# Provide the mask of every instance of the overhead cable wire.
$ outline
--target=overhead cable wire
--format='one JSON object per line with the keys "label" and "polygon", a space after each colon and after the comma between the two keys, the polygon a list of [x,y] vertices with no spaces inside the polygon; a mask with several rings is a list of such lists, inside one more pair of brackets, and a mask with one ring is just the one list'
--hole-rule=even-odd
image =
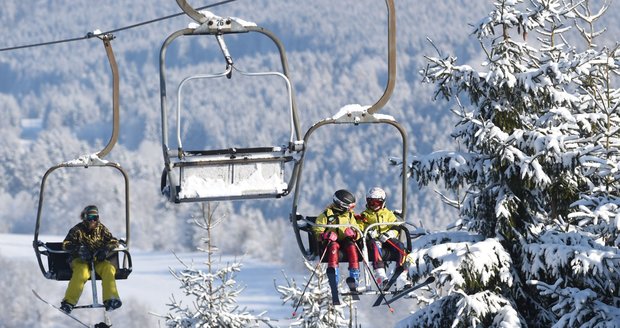
{"label": "overhead cable wire", "polygon": [[[9,51],[27,48],[52,45],[57,44],[77,41],[99,36],[100,35],[109,34],[134,28],[142,26],[184,15],[186,13],[184,12],[174,14],[170,15],[131,25],[107,31],[100,34],[95,34],[89,31],[85,36],[54,41],[43,42],[39,43],[4,48],[0,48],[0,52]],[[238,0],[225,0],[213,4],[200,7],[195,10],[201,10],[214,7],[233,2]]]}

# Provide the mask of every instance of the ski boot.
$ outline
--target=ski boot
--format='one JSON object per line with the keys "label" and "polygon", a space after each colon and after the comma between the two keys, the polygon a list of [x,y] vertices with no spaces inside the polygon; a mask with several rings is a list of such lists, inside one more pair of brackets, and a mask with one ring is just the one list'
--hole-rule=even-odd
{"label": "ski boot", "polygon": [[347,285],[349,288],[351,292],[357,292],[358,285],[359,281],[360,272],[359,269],[349,269],[349,276],[346,280]]}
{"label": "ski boot", "polygon": [[402,290],[406,288],[411,287],[412,285],[411,281],[409,279],[407,270],[405,270],[397,277],[396,282],[396,290]]}
{"label": "ski boot", "polygon": [[105,310],[108,311],[112,311],[122,306],[122,302],[118,299],[111,299],[104,301]]}
{"label": "ski boot", "polygon": [[386,274],[385,268],[376,268],[374,274],[377,284],[380,288],[383,288],[386,283],[388,282],[388,278]]}
{"label": "ski boot", "polygon": [[64,300],[61,303],[60,310],[68,314],[70,314],[72,311],[74,307],[74,305]]}

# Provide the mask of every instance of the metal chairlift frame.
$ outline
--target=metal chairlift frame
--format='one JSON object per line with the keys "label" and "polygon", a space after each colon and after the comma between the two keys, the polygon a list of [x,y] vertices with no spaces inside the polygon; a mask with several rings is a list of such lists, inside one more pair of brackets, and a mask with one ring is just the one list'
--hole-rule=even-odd
{"label": "metal chairlift frame", "polygon": [[[294,186],[297,174],[299,153],[303,151],[295,99],[289,77],[289,72],[286,54],[283,45],[273,33],[252,23],[229,17],[209,16],[195,10],[184,0],[176,0],[180,7],[200,25],[195,28],[186,28],[172,33],[163,43],[160,52],[160,80],[162,147],[164,158],[164,168],[161,180],[162,193],[171,201],[177,203],[188,202],[272,198],[278,198],[289,194]],[[183,150],[181,138],[181,103],[183,86],[190,80],[229,77],[234,71],[247,76],[277,76],[285,81],[288,93],[291,132],[288,144],[280,146],[217,149],[211,150]],[[166,68],[166,50],[173,41],[183,36],[196,36],[211,35],[215,37],[226,61],[226,71],[213,74],[198,74],[187,77],[180,82],[177,91],[177,101],[176,124],[178,149],[170,149],[168,137],[169,133],[168,122]],[[274,42],[278,49],[283,72],[243,72],[234,67],[232,58],[224,41],[224,35],[244,33],[255,32],[265,35]],[[277,185],[262,189],[227,190],[223,188],[219,189],[214,185],[208,194],[194,194],[184,193],[184,185],[188,177],[192,176],[191,170],[197,172],[194,176],[208,177],[214,173],[208,170],[214,170],[217,178],[227,186],[233,185],[236,172],[249,168],[250,171],[259,167],[270,167],[277,172],[273,175],[279,179]],[[287,162],[295,162],[287,183],[285,179],[284,168]]]}
{"label": "metal chairlift frame", "polygon": [[[62,249],[62,242],[46,242],[39,240],[43,209],[46,182],[48,177],[57,170],[63,168],[87,168],[94,167],[115,169],[121,173],[124,179],[125,203],[125,229],[126,234],[121,241],[121,245],[108,256],[108,260],[116,267],[116,279],[127,279],[132,270],[132,260],[129,252],[130,238],[130,214],[129,191],[129,181],[127,173],[118,163],[102,160],[112,149],[118,139],[119,125],[119,78],[117,65],[110,42],[113,38],[111,34],[97,35],[103,42],[112,72],[113,82],[113,125],[112,134],[105,148],[96,154],[83,156],[78,159],[58,164],[48,169],[42,179],[40,190],[36,222],[34,233],[33,246],[39,267],[45,278],[60,281],[70,280],[72,273],[70,265],[71,255],[68,251]],[[103,304],[98,303],[96,281],[101,279],[94,271],[93,265],[91,276],[93,303],[76,307],[90,308],[103,307]],[[45,264],[43,257],[48,257]]]}
{"label": "metal chairlift frame", "polygon": [[[403,241],[407,250],[411,250],[411,236],[405,224],[407,212],[406,202],[407,198],[407,153],[408,149],[407,140],[407,134],[403,126],[390,116],[378,114],[379,110],[387,103],[393,92],[396,79],[396,28],[394,0],[385,0],[388,11],[388,80],[383,95],[374,105],[341,113],[317,122],[306,132],[303,141],[306,151],[302,154],[297,172],[296,182],[290,219],[300,251],[307,260],[315,260],[321,254],[312,227],[319,226],[329,228],[334,228],[342,225],[319,225],[315,223],[316,216],[304,216],[298,213],[298,204],[301,187],[302,170],[305,156],[310,144],[309,140],[314,131],[327,125],[346,124],[356,126],[368,124],[387,124],[396,128],[402,140],[402,158],[403,162],[401,176],[401,208],[398,214],[403,221],[390,224],[383,223],[379,225],[391,225],[400,230],[401,241]],[[356,229],[362,236],[361,241],[362,259],[368,263],[372,258],[366,244],[367,230],[363,232]],[[364,293],[379,293],[372,290],[373,284],[368,277],[367,270],[363,270],[366,284]],[[308,247],[304,244],[302,233],[307,234]],[[346,257],[341,253],[340,262],[347,262]],[[388,257],[393,257],[397,254],[392,254]],[[371,228],[379,224],[373,224]]]}

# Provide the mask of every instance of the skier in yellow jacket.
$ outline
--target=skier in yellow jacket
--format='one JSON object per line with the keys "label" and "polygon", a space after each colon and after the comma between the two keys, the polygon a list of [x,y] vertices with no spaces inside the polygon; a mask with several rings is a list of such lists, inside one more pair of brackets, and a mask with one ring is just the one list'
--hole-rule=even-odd
{"label": "skier in yellow jacket", "polygon": [[[374,276],[379,284],[383,284],[387,282],[387,276],[385,268],[385,264],[382,259],[383,249],[388,248],[398,254],[397,265],[403,265],[405,258],[404,246],[398,238],[398,232],[395,225],[375,225],[368,233],[371,239],[369,246],[374,256],[373,266],[375,270]],[[392,211],[385,207],[386,193],[382,188],[374,187],[367,192],[366,199],[366,208],[361,214],[356,216],[358,223],[364,232],[371,224],[380,223],[391,223],[400,222]],[[408,283],[407,278],[407,269],[398,277],[397,284],[397,289],[403,288]]]}
{"label": "skier in yellow jacket", "polygon": [[71,266],[72,270],[72,276],[70,280],[64,297],[61,303],[61,308],[65,313],[70,313],[77,303],[82,293],[84,284],[90,279],[91,262],[94,262],[96,273],[102,278],[103,300],[106,311],[114,310],[122,305],[117,289],[115,279],[116,269],[112,263],[108,261],[107,257],[112,250],[118,247],[119,242],[99,220],[98,208],[94,205],[89,205],[84,208],[80,214],[81,222],[71,228],[63,242],[63,249],[71,252],[72,256]]}
{"label": "skier in yellow jacket", "polygon": [[333,303],[338,304],[337,292],[339,253],[340,248],[346,256],[349,263],[349,277],[346,282],[352,290],[357,288],[360,273],[357,247],[354,243],[361,237],[355,228],[359,229],[353,210],[355,206],[355,196],[346,190],[342,189],[335,192],[333,196],[333,202],[317,217],[316,222],[319,225],[343,225],[339,227],[329,227],[316,226],[312,229],[320,242],[324,242],[327,249],[326,253],[328,266],[327,271],[328,280],[332,291]]}

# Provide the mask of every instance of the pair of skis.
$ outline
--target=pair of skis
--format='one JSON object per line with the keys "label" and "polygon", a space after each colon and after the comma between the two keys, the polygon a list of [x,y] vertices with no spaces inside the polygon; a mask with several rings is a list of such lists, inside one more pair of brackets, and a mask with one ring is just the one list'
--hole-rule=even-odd
{"label": "pair of skis", "polygon": [[[407,295],[416,290],[426,286],[430,284],[435,281],[435,277],[431,276],[421,283],[408,287],[398,291],[391,295],[394,295],[389,299],[385,298],[385,293],[381,294],[377,299],[373,305],[373,307],[379,306],[385,300],[385,304],[389,306],[393,302]],[[389,281],[384,290],[387,291],[395,281],[391,283],[391,285]],[[396,273],[393,277],[397,277]]]}
{"label": "pair of skis", "polygon": [[[386,294],[393,285],[404,270],[404,267],[397,267],[389,281],[385,285],[373,305],[373,307],[381,305],[385,299],[385,304],[389,306],[392,303],[416,290],[429,285],[430,284],[435,281],[435,277],[431,276],[429,277],[421,283],[408,287],[391,294],[392,298],[386,299]],[[353,300],[359,300],[359,291],[357,290],[357,286],[354,280],[348,278],[346,282],[349,288],[350,292],[341,295],[351,296]],[[340,304],[340,301],[338,297],[337,287],[332,289],[332,302],[336,305]]]}
{"label": "pair of skis", "polygon": [[[66,315],[75,321],[80,325],[87,328],[91,328],[91,326],[90,326],[72,314],[64,311],[59,307],[53,304],[46,300],[42,297],[33,289],[32,291],[35,296],[36,297],[43,302],[53,308]],[[98,328],[109,328],[112,326],[111,325],[105,322],[100,322],[93,327]],[[78,306],[74,308],[95,308],[94,306],[90,305],[86,305],[84,306]],[[106,314],[106,321],[108,320]]]}

